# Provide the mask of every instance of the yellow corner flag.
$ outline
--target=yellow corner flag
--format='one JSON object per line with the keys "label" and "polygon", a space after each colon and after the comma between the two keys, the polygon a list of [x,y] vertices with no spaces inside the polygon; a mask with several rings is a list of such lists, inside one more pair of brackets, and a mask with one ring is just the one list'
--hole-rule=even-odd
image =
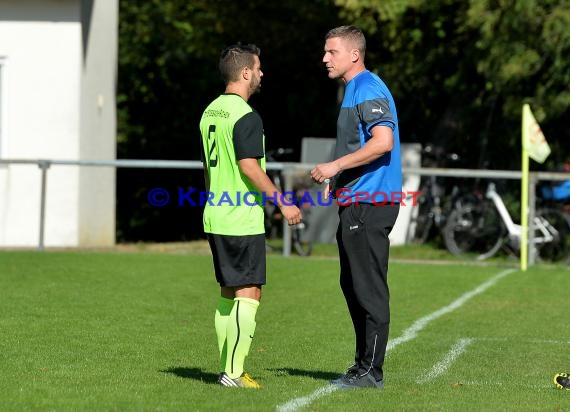
{"label": "yellow corner flag", "polygon": [[523,107],[523,111],[522,116],[523,116],[522,123],[523,150],[527,152],[529,157],[540,163],[544,162],[551,152],[550,148],[540,127],[532,113],[529,105],[525,104]]}
{"label": "yellow corner flag", "polygon": [[544,162],[551,152],[550,148],[539,125],[533,115],[528,104],[524,104],[522,111],[522,169],[521,192],[521,223],[520,260],[521,270],[526,271],[528,263],[528,219],[529,163],[529,157],[540,163]]}

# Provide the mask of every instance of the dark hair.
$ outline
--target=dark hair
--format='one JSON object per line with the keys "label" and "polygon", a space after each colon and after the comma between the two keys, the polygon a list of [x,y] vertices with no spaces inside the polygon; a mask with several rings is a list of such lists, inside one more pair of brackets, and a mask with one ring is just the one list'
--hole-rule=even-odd
{"label": "dark hair", "polygon": [[221,52],[219,63],[219,68],[222,79],[227,84],[232,81],[238,81],[241,70],[245,67],[252,69],[254,64],[254,55],[260,56],[261,50],[255,44],[250,44],[242,45],[241,43],[237,43],[226,48]]}
{"label": "dark hair", "polygon": [[355,26],[349,25],[347,26],[340,26],[333,29],[328,32],[325,37],[325,40],[331,38],[341,38],[345,39],[354,44],[354,45],[360,52],[363,57],[366,50],[366,40],[364,35],[362,31]]}

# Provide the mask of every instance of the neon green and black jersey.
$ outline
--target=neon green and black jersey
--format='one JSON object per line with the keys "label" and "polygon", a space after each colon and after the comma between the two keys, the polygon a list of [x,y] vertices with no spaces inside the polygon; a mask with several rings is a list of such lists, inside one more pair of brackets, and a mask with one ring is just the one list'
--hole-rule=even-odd
{"label": "neon green and black jersey", "polygon": [[236,94],[222,94],[205,109],[200,122],[200,129],[202,137],[202,160],[210,182],[209,191],[203,217],[204,231],[207,233],[236,236],[261,234],[265,233],[264,224],[264,213],[261,193],[239,169],[238,161],[247,158],[257,158],[261,168],[265,171],[265,159],[263,126],[261,118],[243,98]]}

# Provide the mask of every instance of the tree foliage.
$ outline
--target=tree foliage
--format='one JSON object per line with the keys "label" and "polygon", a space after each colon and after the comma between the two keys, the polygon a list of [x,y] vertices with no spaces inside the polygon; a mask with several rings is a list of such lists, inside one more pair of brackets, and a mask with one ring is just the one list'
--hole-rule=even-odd
{"label": "tree foliage", "polygon": [[[220,0],[152,0],[146,1],[120,0],[118,109],[119,117],[118,156],[124,158],[199,160],[199,119],[206,105],[224,89],[217,68],[219,54],[224,47],[237,42],[257,44],[262,49],[261,61],[264,74],[261,93],[252,97],[251,103],[260,113],[264,121],[267,149],[285,146],[299,150],[302,136],[334,136],[336,109],[336,84],[327,79],[321,60],[324,33],[337,23],[337,10],[331,0],[270,2],[262,0],[254,0],[245,3]],[[173,172],[118,170],[118,224],[120,240],[141,240],[173,235],[160,228],[175,226],[179,237],[190,238],[201,235],[201,211],[172,205],[161,209],[149,206],[146,195],[152,187],[164,187],[172,193],[180,187],[203,187],[203,172]]]}
{"label": "tree foliage", "polygon": [[567,133],[564,120],[568,115],[570,104],[570,62],[568,58],[570,43],[570,2],[553,0],[437,0],[390,0],[379,2],[367,0],[336,0],[344,17],[363,27],[369,35],[369,43],[380,46],[377,53],[370,53],[369,65],[378,69],[392,86],[399,99],[402,126],[408,137],[422,142],[435,141],[448,149],[462,152],[470,167],[480,166],[509,169],[519,168],[520,156],[503,156],[507,152],[519,153],[521,108],[524,102],[530,104],[554,150],[549,163],[554,164],[568,159]]}
{"label": "tree foliage", "polygon": [[[529,103],[553,149],[547,168],[570,159],[566,121],[569,117],[570,95],[570,0],[561,0],[300,0],[232,2],[228,0],[120,0],[118,109],[119,117],[118,155],[123,158],[200,159],[198,123],[204,107],[224,89],[216,71],[220,49],[234,42],[255,43],[262,48],[263,91],[250,100],[264,120],[267,149],[283,146],[295,148],[298,155],[302,136],[335,137],[338,83],[327,78],[322,61],[324,35],[330,29],[341,24],[356,24],[366,32],[368,45],[366,64],[386,81],[396,98],[403,142],[435,143],[462,156],[465,167],[488,167],[496,169],[518,169],[520,165],[520,119],[522,103]],[[174,206],[165,209],[151,208],[145,196],[151,187],[165,187],[173,192],[179,187],[202,187],[202,174],[186,171],[170,172],[118,170],[118,214],[119,240],[168,240],[194,238],[201,235],[200,210]]]}

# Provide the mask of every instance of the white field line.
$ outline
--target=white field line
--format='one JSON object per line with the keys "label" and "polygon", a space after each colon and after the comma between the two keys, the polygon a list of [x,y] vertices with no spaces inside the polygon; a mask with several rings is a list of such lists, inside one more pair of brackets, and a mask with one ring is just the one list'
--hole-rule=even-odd
{"label": "white field line", "polygon": [[[465,338],[459,339],[442,360],[433,366],[432,369],[422,378],[415,381],[419,384],[426,383],[435,379],[444,373],[459,356],[464,353],[468,346],[476,341],[491,342],[504,342],[516,340],[517,343],[523,343],[539,345],[543,344],[566,345],[570,344],[570,341],[556,340],[527,339],[527,340],[514,339],[510,337],[483,337],[481,338]],[[458,382],[457,385],[486,386],[504,386],[505,382],[479,381]],[[552,388],[552,385],[538,385],[527,383],[524,387],[537,389],[546,388]]]}
{"label": "white field line", "polygon": [[297,411],[313,402],[313,401],[322,397],[339,389],[335,386],[329,383],[329,385],[319,388],[309,395],[303,397],[295,398],[288,402],[284,404],[277,406],[277,412],[292,412]]}
{"label": "white field line", "polygon": [[442,360],[435,364],[430,371],[426,373],[424,377],[415,381],[419,384],[426,383],[435,379],[447,371],[447,370],[451,365],[461,354],[465,352],[466,348],[472,343],[473,343],[474,339],[470,338],[463,338],[458,340],[455,344],[445,356]]}
{"label": "white field line", "polygon": [[[477,295],[482,293],[506,276],[517,270],[515,269],[509,269],[501,272],[472,290],[462,295],[450,304],[416,321],[399,337],[389,341],[387,345],[387,353],[399,345],[414,339],[420,331],[433,321],[446,314],[450,313],[459,308],[472,298]],[[314,401],[338,389],[332,385],[327,385],[316,390],[312,393],[306,396],[293,399],[276,407],[278,412],[295,412],[308,405]]]}
{"label": "white field line", "polygon": [[389,341],[387,345],[387,352],[393,349],[397,346],[413,339],[416,337],[418,332],[424,329],[428,324],[444,315],[452,312],[464,305],[469,300],[475,296],[480,294],[496,284],[500,280],[511,273],[515,271],[515,269],[509,269],[501,272],[472,290],[462,295],[452,303],[428,315],[417,320],[407,329],[403,332],[401,336]]}

